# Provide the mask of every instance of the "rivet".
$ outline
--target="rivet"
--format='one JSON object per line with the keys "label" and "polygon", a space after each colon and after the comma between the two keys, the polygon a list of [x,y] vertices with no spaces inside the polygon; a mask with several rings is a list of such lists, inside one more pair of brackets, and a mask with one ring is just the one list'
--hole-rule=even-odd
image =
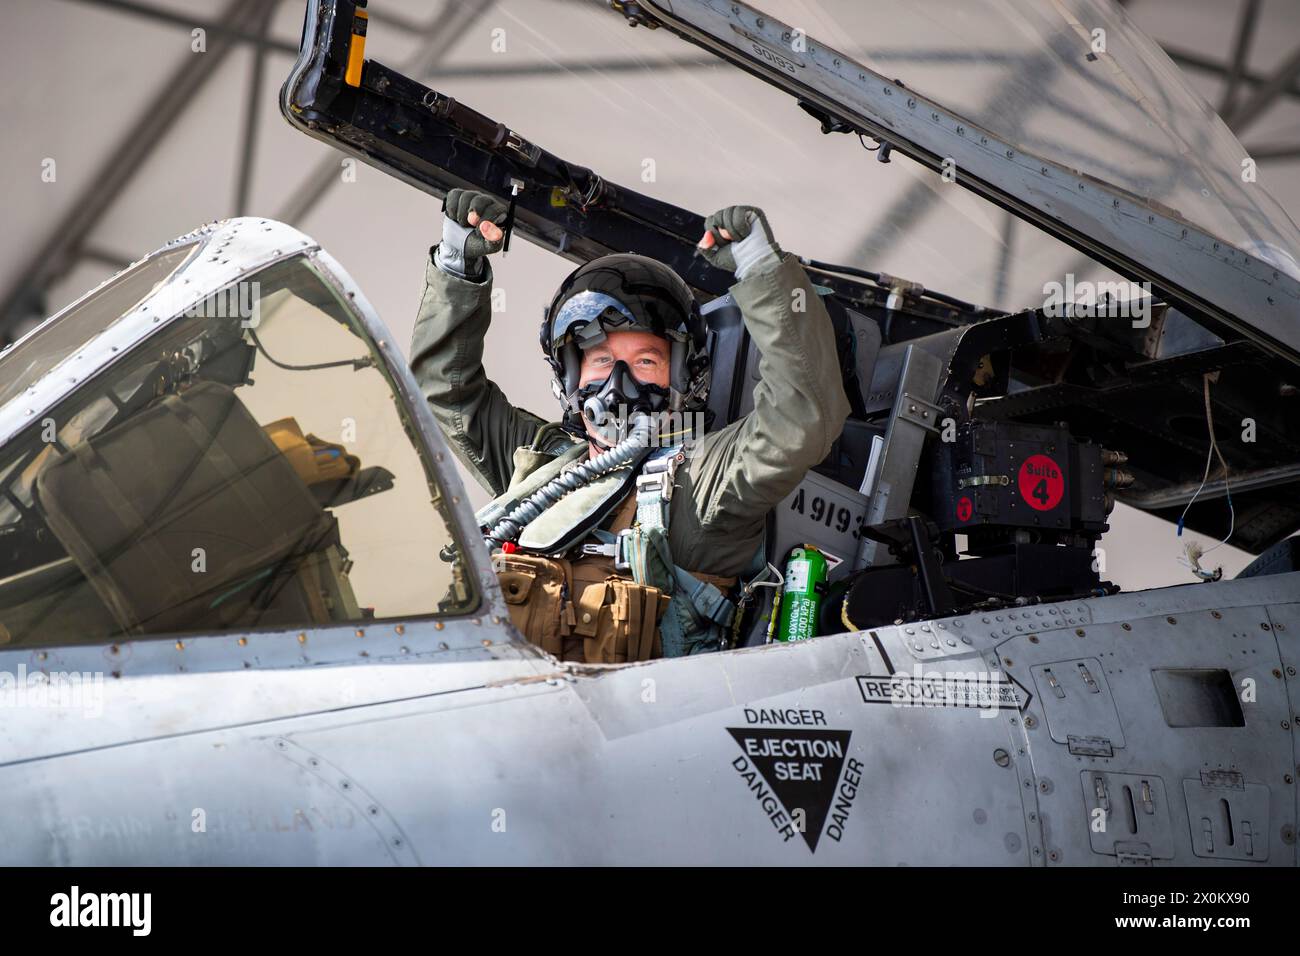
{"label": "rivet", "polygon": [[1169,615],[1166,619],[1170,625],[1176,625],[1176,619]]}
{"label": "rivet", "polygon": [[355,632],[355,636],[362,639],[365,635],[364,629],[357,628]]}
{"label": "rivet", "polygon": [[493,642],[489,639],[483,639],[481,643],[485,647],[491,647]]}
{"label": "rivet", "polygon": [[1132,629],[1131,625],[1126,622],[1121,625],[1122,629],[1127,631],[1131,631]]}
{"label": "rivet", "polygon": [[237,642],[239,646],[246,646],[248,642],[246,637],[240,637]]}
{"label": "rivet", "polygon": [[178,639],[175,643],[175,649],[179,651],[184,650],[185,646],[184,642]]}
{"label": "rivet", "polygon": [[438,621],[434,623],[435,630],[440,630],[444,629],[444,622]]}
{"label": "rivet", "polygon": [[395,633],[398,635],[404,635],[405,631],[404,625],[398,624],[395,628]]}
{"label": "rivet", "polygon": [[304,633],[299,633],[297,639],[299,644],[305,644],[307,640],[307,635]]}

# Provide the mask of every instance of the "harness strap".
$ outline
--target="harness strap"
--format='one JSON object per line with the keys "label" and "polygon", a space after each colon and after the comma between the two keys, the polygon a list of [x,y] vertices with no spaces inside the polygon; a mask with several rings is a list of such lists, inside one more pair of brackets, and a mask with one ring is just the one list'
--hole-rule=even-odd
{"label": "harness strap", "polygon": [[685,459],[680,448],[671,448],[646,462],[636,480],[636,527],[623,533],[629,570],[637,583],[656,587],[671,595],[671,605],[660,626],[665,656],[677,656],[725,648],[734,622],[738,619],[736,605],[715,582],[733,583],[728,579],[707,575],[699,576],[673,562],[668,545],[669,513],[676,469]]}

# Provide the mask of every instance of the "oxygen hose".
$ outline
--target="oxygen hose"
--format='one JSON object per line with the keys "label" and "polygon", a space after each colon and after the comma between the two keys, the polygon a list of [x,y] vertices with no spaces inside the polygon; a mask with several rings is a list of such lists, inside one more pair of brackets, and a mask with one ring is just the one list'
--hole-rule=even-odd
{"label": "oxygen hose", "polygon": [[654,417],[643,413],[634,413],[628,436],[611,448],[591,459],[571,467],[544,485],[501,518],[483,537],[490,552],[505,543],[515,541],[524,527],[561,498],[607,473],[644,456],[649,450],[656,430]]}

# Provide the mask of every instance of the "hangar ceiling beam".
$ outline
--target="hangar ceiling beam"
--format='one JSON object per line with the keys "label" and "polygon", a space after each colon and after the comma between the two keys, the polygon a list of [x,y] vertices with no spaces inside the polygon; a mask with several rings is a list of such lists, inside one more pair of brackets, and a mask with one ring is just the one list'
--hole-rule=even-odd
{"label": "hangar ceiling beam", "polygon": [[[259,39],[257,27],[249,27],[224,20],[215,20],[190,16],[173,10],[134,0],[65,0],[124,14],[133,15],[178,27],[188,31],[198,28],[204,29],[208,37],[219,37],[244,42],[256,43]],[[271,38],[268,42],[272,49],[296,56],[298,51],[297,43]],[[274,10],[280,0],[263,0],[264,4]]]}
{"label": "hangar ceiling beam", "polygon": [[[226,35],[210,36],[206,54],[199,56],[185,55],[176,69],[159,84],[158,91],[130,125],[69,206],[66,214],[54,223],[47,238],[28,260],[0,302],[0,335],[27,316],[47,288],[75,266],[81,246],[126,186],[131,182],[173,124],[238,43]],[[264,0],[232,0],[224,10],[220,20],[237,31],[255,28]]]}
{"label": "hangar ceiling beam", "polygon": [[1229,115],[1224,117],[1225,121],[1239,137],[1247,126],[1255,121],[1287,90],[1300,74],[1300,47],[1297,47],[1274,73],[1270,75],[1258,89]]}
{"label": "hangar ceiling beam", "polygon": [[[185,29],[203,28],[209,36],[221,35],[241,42],[258,43],[258,29],[233,26],[229,23],[191,16],[175,10],[136,0],[64,0],[154,20]],[[380,5],[380,9],[370,11],[371,21],[401,31],[420,32],[420,26],[408,18],[391,12]],[[298,45],[295,41],[281,39],[271,36],[266,41],[271,50],[297,57]],[[262,0],[273,11],[281,0]]]}
{"label": "hangar ceiling beam", "polygon": [[1231,114],[1235,106],[1237,94],[1241,81],[1258,17],[1261,0],[1246,0],[1239,18],[1235,37],[1232,62],[1226,78],[1226,87],[1217,110],[1222,116]]}
{"label": "hangar ceiling beam", "polygon": [[265,67],[268,52],[270,23],[275,9],[274,5],[268,5],[262,17],[250,72],[245,110],[245,125],[240,162],[237,174],[234,208],[234,216],[247,215],[256,150]]}
{"label": "hangar ceiling beam", "polygon": [[[1226,79],[1230,70],[1229,66],[1199,54],[1174,45],[1170,46],[1161,44],[1167,55],[1181,68],[1214,74]],[[1248,69],[1243,69],[1240,79],[1241,84],[1257,87],[1263,84],[1267,78]],[[1289,97],[1300,98],[1300,84],[1293,80],[1282,92]]]}

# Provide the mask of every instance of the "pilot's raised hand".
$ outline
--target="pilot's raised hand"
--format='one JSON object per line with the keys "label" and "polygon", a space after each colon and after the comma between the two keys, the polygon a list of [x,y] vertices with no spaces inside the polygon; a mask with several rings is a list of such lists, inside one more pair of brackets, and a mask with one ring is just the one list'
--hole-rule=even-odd
{"label": "pilot's raised hand", "polygon": [[750,275],[768,271],[778,265],[782,256],[782,251],[773,238],[771,229],[762,210],[756,207],[739,205],[720,209],[706,219],[704,235],[697,245],[697,251],[715,266],[733,272],[739,281]]}
{"label": "pilot's raised hand", "polygon": [[435,264],[443,271],[465,278],[476,278],[482,275],[484,257],[501,249],[504,238],[502,227],[506,221],[507,208],[492,196],[474,191],[460,188],[449,190],[444,205],[443,235],[434,255]]}

